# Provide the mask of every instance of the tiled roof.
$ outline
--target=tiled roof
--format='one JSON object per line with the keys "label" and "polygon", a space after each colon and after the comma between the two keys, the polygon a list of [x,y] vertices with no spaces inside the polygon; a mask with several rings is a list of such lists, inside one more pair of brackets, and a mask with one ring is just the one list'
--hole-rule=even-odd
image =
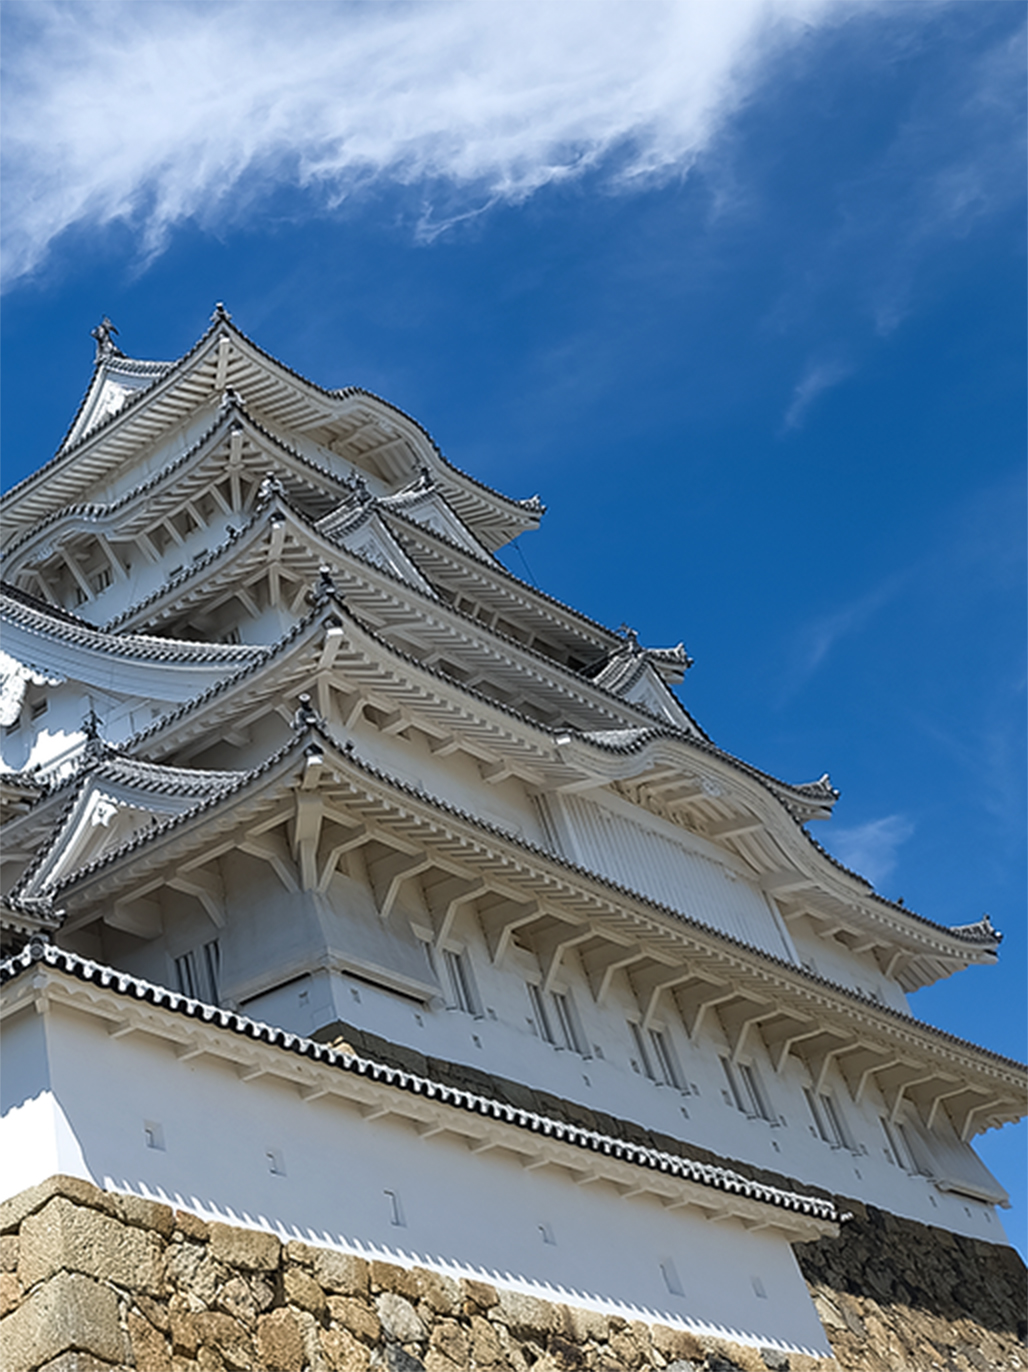
{"label": "tiled roof", "polygon": [[829,1222],[839,1219],[834,1202],[826,1197],[768,1185],[731,1169],[628,1141],[428,1078],[367,1058],[337,1050],[316,1041],[185,996],[34,939],[19,954],[0,963],[0,986],[7,985],[39,965],[137,1001],[142,1001],[224,1031],[292,1053],[326,1066],[557,1141],[700,1185]]}
{"label": "tiled roof", "polygon": [[[237,794],[279,766],[319,753],[323,745],[329,745],[341,763],[394,792],[405,795],[436,811],[513,846],[531,856],[647,908],[674,923],[691,927],[727,946],[804,982],[823,988],[887,1020],[915,1028],[941,1040],[981,1054],[1023,1072],[1022,1064],[886,1006],[868,994],[842,985],[681,912],[576,863],[513,832],[427,792],[424,788],[398,777],[358,756],[351,743],[341,744],[322,723],[308,719],[295,727],[293,738],[253,770],[237,773],[237,779],[221,793],[204,799],[191,809],[166,819],[78,871],[55,888],[54,898],[73,884],[117,862],[205,813],[231,794]],[[966,936],[939,925],[930,925],[935,931],[961,940]]]}
{"label": "tiled roof", "polygon": [[[878,894],[867,880],[832,856],[789,811],[789,792],[821,801],[838,797],[825,776],[817,782],[792,786],[738,759],[703,738],[697,738],[671,724],[582,731],[569,728],[555,728],[530,719],[514,708],[456,680],[437,666],[429,665],[397,648],[353,614],[341,600],[330,601],[340,619],[352,621],[384,651],[489,708],[517,719],[519,723],[557,741],[580,741],[616,755],[625,756],[640,752],[648,745],[663,740],[697,749],[756,781],[782,803],[807,842],[835,868],[865,888],[865,899],[932,929],[980,946],[997,946],[1002,936],[991,930],[988,937],[940,924]],[[295,626],[285,638],[263,650],[262,655],[235,674],[158,719],[124,744],[127,751],[134,751],[173,722],[183,718],[277,656],[316,621],[320,611],[316,608]]]}
{"label": "tiled roof", "polygon": [[[262,655],[265,650],[262,646],[212,643],[169,639],[148,635],[117,635],[100,629],[65,613],[56,611],[47,603],[7,583],[0,583],[0,614],[41,639],[55,638],[79,647],[121,658],[162,662],[215,664],[222,662],[228,667],[239,667]],[[45,667],[47,663],[29,665]]]}
{"label": "tiled roof", "polygon": [[[217,334],[233,334],[255,353],[285,374],[327,399],[340,399],[363,396],[392,411],[411,424],[425,437],[439,461],[461,479],[524,518],[535,519],[544,514],[545,508],[536,496],[521,500],[507,496],[459,468],[444,455],[430,435],[418,421],[394,404],[361,387],[346,387],[332,390],[319,386],[263,349],[240,330],[220,308],[215,313],[208,328],[188,351],[172,363],[148,364],[159,368],[152,383],[128,396],[122,406],[73,443],[67,444],[67,435],[53,457],[10,489],[0,500],[0,508],[14,500],[20,491],[85,444],[96,439],[98,435],[120,421],[146,399],[156,385],[186,368],[189,361]],[[107,360],[98,360],[86,391],[67,432],[72,433],[88,397],[99,368],[108,365]],[[133,359],[123,358],[127,366],[148,366]]]}

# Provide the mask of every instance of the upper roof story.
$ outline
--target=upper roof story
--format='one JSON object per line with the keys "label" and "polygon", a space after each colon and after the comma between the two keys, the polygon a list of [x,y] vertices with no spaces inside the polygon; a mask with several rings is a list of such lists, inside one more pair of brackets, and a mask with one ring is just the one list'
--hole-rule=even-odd
{"label": "upper roof story", "polygon": [[522,532],[537,527],[544,508],[538,498],[513,499],[487,487],[448,461],[425,430],[403,411],[360,387],[326,390],[283,365],[245,337],[219,303],[206,332],[188,352],[174,362],[143,361],[126,357],[114,343],[109,321],[96,330],[97,352],[92,379],[58,453],[0,499],[4,548],[66,506],[90,500],[112,500],[141,483],[163,455],[209,405],[231,391],[241,395],[272,431],[288,434],[303,456],[319,460],[339,480],[360,472],[377,489],[396,489],[428,468],[453,507],[485,546],[494,551]]}
{"label": "upper roof story", "polygon": [[[250,773],[285,744],[297,695],[310,692],[323,719],[360,741],[376,764],[403,774],[397,741],[421,740],[416,780],[449,803],[469,803],[447,789],[462,759],[490,803],[508,788],[510,806],[546,818],[539,834],[565,855],[586,852],[590,795],[603,796],[606,814],[642,812],[671,838],[702,847],[774,908],[771,942],[797,964],[803,935],[845,957],[873,955],[886,980],[907,991],[997,954],[999,936],[986,921],[950,930],[878,896],[866,881],[837,864],[802,826],[829,817],[838,794],[827,779],[792,785],[733,757],[710,740],[673,692],[692,663],[683,645],[654,649],[596,622],[515,577],[494,555],[504,543],[538,524],[544,509],[537,497],[516,500],[484,486],[449,462],[417,422],[359,388],[326,390],[291,371],[247,338],[219,305],[201,340],[175,362],[138,361],[116,348],[108,320],[98,328],[94,375],[57,455],[0,499],[0,615],[3,619],[0,789],[14,828],[15,885],[46,856],[67,885],[78,871],[78,847],[51,849],[55,797],[95,767],[97,741],[140,763],[171,768],[171,791],[188,767],[208,777]],[[598,841],[592,866],[614,861],[609,843]],[[108,850],[125,826],[104,822]]]}

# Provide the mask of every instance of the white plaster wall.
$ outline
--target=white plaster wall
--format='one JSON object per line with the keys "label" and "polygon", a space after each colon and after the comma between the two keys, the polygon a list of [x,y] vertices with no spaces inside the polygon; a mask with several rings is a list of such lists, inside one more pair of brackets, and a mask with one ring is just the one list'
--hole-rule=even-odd
{"label": "white plaster wall", "polygon": [[824,978],[879,999],[886,1005],[903,1013],[911,1013],[905,993],[896,981],[885,976],[870,955],[855,955],[835,941],[818,937],[808,920],[802,919],[789,926],[800,962]]}
{"label": "white plaster wall", "polygon": [[[792,1057],[778,1074],[757,1038],[744,1055],[757,1069],[778,1123],[746,1117],[726,1097],[727,1084],[720,1058],[729,1048],[715,1016],[709,1016],[698,1040],[690,1040],[670,998],[664,1004],[662,1026],[675,1051],[688,1092],[657,1083],[632,1068],[638,1054],[627,1022],[639,1012],[625,974],[618,975],[606,1004],[597,1007],[573,955],[567,956],[563,983],[571,992],[591,1057],[544,1043],[534,1028],[526,978],[539,976],[534,956],[518,949],[500,968],[494,967],[474,916],[468,911],[454,926],[452,942],[470,956],[484,1013],[480,1018],[437,1004],[421,1004],[351,976],[317,971],[245,1004],[245,1013],[308,1035],[335,1018],[427,1055],[467,1064],[688,1141],[728,1158],[749,1162],[917,1220],[1002,1243],[1002,1229],[991,1205],[939,1190],[930,1178],[906,1171],[889,1159],[881,1118],[889,1109],[872,1085],[858,1107],[839,1071],[832,1069],[827,1083],[855,1150],[830,1146],[817,1135],[803,1090],[810,1082],[806,1067]],[[969,1178],[986,1171],[969,1146],[947,1138],[940,1146],[939,1162],[953,1170],[952,1149],[957,1149]],[[453,1001],[444,974],[440,982],[446,1000]]]}
{"label": "white plaster wall", "polygon": [[[58,1008],[47,1012],[50,1086],[73,1131],[90,1177],[107,1188],[157,1194],[198,1211],[356,1246],[372,1245],[439,1262],[462,1262],[517,1281],[533,1280],[762,1338],[827,1351],[823,1334],[787,1243],[767,1233],[750,1233],[734,1220],[715,1224],[644,1198],[625,1200],[605,1183],[581,1188],[555,1169],[527,1171],[507,1154],[472,1155],[463,1143],[445,1135],[422,1140],[408,1124],[387,1120],[365,1121],[354,1107],[325,1098],[305,1104],[293,1088],[268,1078],[242,1083],[231,1064],[207,1056],[180,1062],[168,1044],[137,1033],[114,1040],[93,1017]],[[47,1119],[39,1115],[31,1144],[25,1129],[5,1144],[24,1160],[12,1174],[23,1184],[37,1158],[36,1181],[48,1174]],[[669,1292],[660,1265],[672,1260],[685,1294]],[[389,1191],[398,1197],[403,1225],[398,1225]],[[147,1147],[147,1129],[163,1143],[163,1148]],[[47,1068],[34,1058],[41,1089]],[[19,1114],[12,1104],[3,1128]]]}

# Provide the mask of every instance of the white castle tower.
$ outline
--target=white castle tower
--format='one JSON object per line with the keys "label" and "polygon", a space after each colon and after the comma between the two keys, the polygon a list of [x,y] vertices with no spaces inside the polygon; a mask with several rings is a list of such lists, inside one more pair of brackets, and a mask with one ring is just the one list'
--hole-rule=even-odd
{"label": "white castle tower", "polygon": [[510,574],[495,552],[542,519],[541,501],[500,495],[451,464],[415,420],[363,389],[322,390],[261,350],[219,308],[195,347],[171,364],[129,359],[100,326],[94,375],[59,452],[3,498],[2,695],[5,1197],[60,1173],[213,1216],[497,1281],[771,1347],[830,1351],[791,1245],[838,1233],[850,1201],[971,1240],[1005,1242],[993,1208],[1007,1198],[970,1146],[976,1134],[1024,1114],[1025,1068],[913,1018],[906,994],[997,955],[1000,937],[987,920],[950,929],[884,898],[820,847],[806,826],[829,818],[837,795],[826,777],[801,785],[773,778],[714,744],[673,693],[691,663],[683,647],[649,648],[578,613]]}

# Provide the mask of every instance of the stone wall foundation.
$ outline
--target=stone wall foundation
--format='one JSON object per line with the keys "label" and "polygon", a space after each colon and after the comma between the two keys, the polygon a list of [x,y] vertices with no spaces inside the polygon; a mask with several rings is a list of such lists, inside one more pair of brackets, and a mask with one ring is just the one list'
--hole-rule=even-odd
{"label": "stone wall foundation", "polygon": [[[366,1372],[681,1372],[810,1372],[836,1367],[851,1372],[975,1372],[1028,1367],[1028,1356],[1016,1325],[1024,1306],[1024,1269],[1013,1250],[944,1235],[870,1210],[856,1216],[837,1239],[797,1247],[797,1254],[837,1357],[824,1360],[738,1346],[665,1326],[558,1304],[482,1282],[355,1256],[199,1218],[162,1204],[110,1193],[70,1177],[54,1177],[0,1205],[0,1370],[8,1372]],[[960,1284],[980,1308],[972,1312]]]}

